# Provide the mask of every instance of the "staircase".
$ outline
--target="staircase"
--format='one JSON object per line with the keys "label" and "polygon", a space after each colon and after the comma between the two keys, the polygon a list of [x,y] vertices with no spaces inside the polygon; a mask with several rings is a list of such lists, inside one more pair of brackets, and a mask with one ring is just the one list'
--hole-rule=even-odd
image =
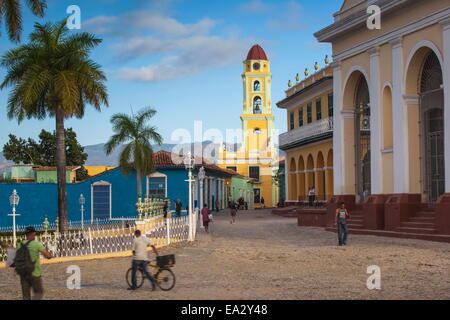
{"label": "staircase", "polygon": [[347,219],[347,224],[349,229],[363,229],[363,214],[362,210],[356,210],[351,212],[350,217],[351,218]]}
{"label": "staircase", "polygon": [[407,221],[402,222],[401,226],[396,228],[396,231],[405,233],[420,234],[436,234],[436,218],[435,213],[433,208],[424,207],[417,213]]}

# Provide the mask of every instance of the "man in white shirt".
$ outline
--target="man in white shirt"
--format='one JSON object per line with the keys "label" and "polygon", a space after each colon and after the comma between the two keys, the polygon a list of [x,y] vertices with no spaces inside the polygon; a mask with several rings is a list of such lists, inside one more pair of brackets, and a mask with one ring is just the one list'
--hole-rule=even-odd
{"label": "man in white shirt", "polygon": [[136,290],[137,287],[136,273],[139,267],[143,270],[145,275],[152,285],[152,291],[156,290],[155,281],[153,277],[148,271],[147,265],[149,260],[148,256],[147,247],[151,246],[156,256],[159,256],[155,246],[151,243],[149,239],[144,236],[141,236],[141,231],[136,229],[135,233],[135,238],[133,241],[132,254],[133,252],[132,271],[132,286],[127,290]]}

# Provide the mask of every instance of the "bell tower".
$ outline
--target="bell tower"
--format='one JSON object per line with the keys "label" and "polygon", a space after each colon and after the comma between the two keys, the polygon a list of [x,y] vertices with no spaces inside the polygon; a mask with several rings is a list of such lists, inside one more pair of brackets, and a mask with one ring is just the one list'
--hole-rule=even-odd
{"label": "bell tower", "polygon": [[270,63],[265,52],[259,45],[255,45],[250,50],[244,63],[244,71],[242,75],[244,93],[243,100],[243,112],[241,115],[242,127],[244,134],[243,140],[245,145],[245,150],[249,155],[270,156],[269,153],[273,153],[273,142],[271,137],[274,127],[274,117],[272,113],[271,85],[272,77],[270,70]]}
{"label": "bell tower", "polygon": [[238,149],[229,150],[226,144],[221,148],[218,160],[218,165],[224,168],[233,169],[242,176],[251,178],[253,185],[253,193],[250,199],[244,199],[253,203],[255,207],[273,206],[278,203],[278,190],[273,178],[278,169],[278,155],[275,144],[278,138],[275,131],[275,119],[272,113],[272,106],[271,87],[272,75],[270,71],[270,63],[264,50],[258,45],[254,45],[249,51],[246,59],[243,63],[244,69],[242,74],[243,92],[243,108],[240,116],[242,127],[242,143]]}

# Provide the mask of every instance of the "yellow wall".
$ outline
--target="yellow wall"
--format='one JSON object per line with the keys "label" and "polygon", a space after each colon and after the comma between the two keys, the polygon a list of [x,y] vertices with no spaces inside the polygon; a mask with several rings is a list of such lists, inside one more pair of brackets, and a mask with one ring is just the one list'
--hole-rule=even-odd
{"label": "yellow wall", "polygon": [[89,176],[94,176],[102,173],[106,171],[111,170],[117,167],[107,166],[87,166],[85,167],[88,172]]}
{"label": "yellow wall", "polygon": [[[307,200],[307,195],[310,187],[314,186],[318,200],[326,200],[333,195],[333,171],[332,167],[333,159],[333,148],[332,138],[318,143],[312,144],[287,151],[286,156],[286,163],[288,174],[288,193],[287,198],[291,201]],[[315,172],[304,172],[315,169]]]}
{"label": "yellow wall", "polygon": [[292,111],[294,114],[294,129],[298,128],[300,123],[300,119],[299,114],[300,109],[303,108],[303,127],[309,124],[307,121],[307,106],[310,102],[312,105],[312,123],[317,122],[317,107],[316,102],[320,97],[321,101],[322,119],[329,118],[328,105],[328,95],[334,92],[332,90],[328,90],[306,102],[292,109],[288,110],[287,115],[287,127],[289,132],[291,130],[290,121],[290,115]]}

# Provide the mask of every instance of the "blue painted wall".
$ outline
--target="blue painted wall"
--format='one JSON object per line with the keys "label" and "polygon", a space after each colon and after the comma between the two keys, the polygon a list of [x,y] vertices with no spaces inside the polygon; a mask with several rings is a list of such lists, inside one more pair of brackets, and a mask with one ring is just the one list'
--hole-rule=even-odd
{"label": "blue painted wall", "polygon": [[[0,226],[11,226],[12,222],[12,218],[7,215],[12,212],[9,203],[9,197],[15,188],[20,196],[20,202],[16,212],[22,216],[17,217],[17,224],[21,225],[42,224],[45,215],[49,216],[49,221],[54,222],[57,216],[57,184],[20,183],[0,183]],[[86,200],[85,206],[84,219],[88,221],[91,217],[91,185],[96,182],[101,181],[106,181],[112,185],[112,218],[131,217],[136,217],[136,212],[135,205],[137,197],[136,184],[136,177],[135,173],[128,176],[123,176],[119,168],[94,177],[81,183],[71,184],[67,184],[67,200],[69,220],[74,221],[81,221],[81,215],[80,207],[78,198],[82,192]],[[174,205],[176,200],[181,199],[184,210],[188,202],[188,176],[187,171],[183,168],[156,168],[157,171],[167,176],[168,197],[171,202],[171,210],[174,210]],[[208,176],[223,177],[222,173],[213,172],[208,172]],[[142,179],[142,189],[145,194],[146,191],[146,179]]]}

